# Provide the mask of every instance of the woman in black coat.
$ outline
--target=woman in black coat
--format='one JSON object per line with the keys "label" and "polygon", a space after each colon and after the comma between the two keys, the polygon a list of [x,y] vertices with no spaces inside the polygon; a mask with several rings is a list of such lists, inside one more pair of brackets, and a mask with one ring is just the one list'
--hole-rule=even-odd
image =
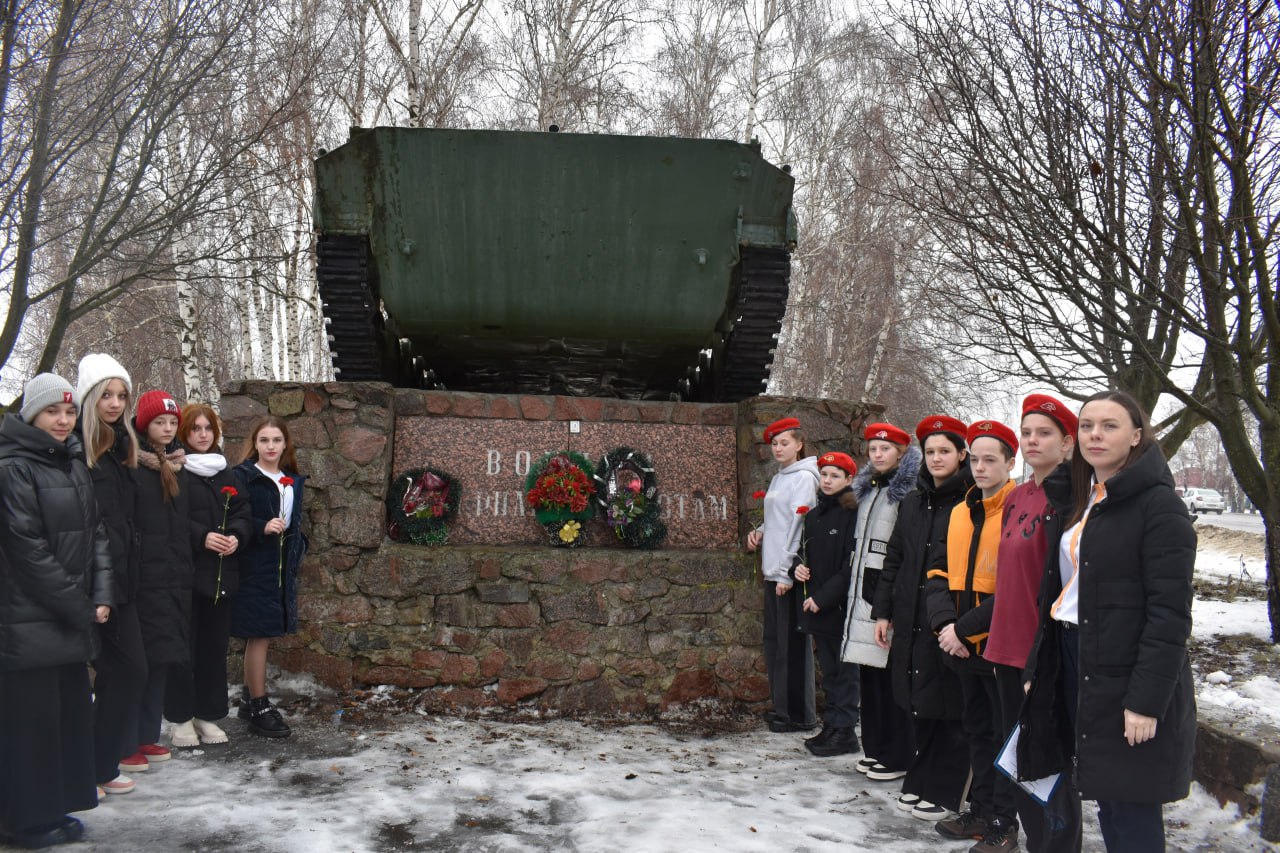
{"label": "woman in black coat", "polygon": [[153,390],[140,395],[133,424],[140,441],[135,522],[140,533],[138,614],[148,662],[148,678],[139,714],[138,751],[121,762],[122,770],[137,770],[172,757],[168,749],[156,743],[160,737],[166,682],[172,670],[189,662],[191,593],[194,573],[190,540],[190,485],[184,470],[184,452],[175,439],[181,411],[176,401],[166,392]]}
{"label": "woman in black coat", "polygon": [[253,531],[240,561],[241,587],[233,602],[231,635],[245,638],[244,670],[245,688],[238,716],[249,721],[251,732],[266,737],[288,737],[292,732],[278,711],[271,704],[266,691],[266,668],[270,639],[297,631],[297,587],[299,567],[306,550],[306,538],[301,529],[304,477],[298,472],[294,448],[284,420],[270,415],[254,424],[246,441],[245,460],[234,470],[249,499]]}
{"label": "woman in black coat", "polygon": [[125,794],[134,790],[134,780],[119,771],[119,761],[137,751],[138,716],[147,679],[147,664],[135,601],[138,585],[138,538],[134,518],[136,494],[137,441],[127,414],[133,391],[129,374],[112,356],[93,352],[80,361],[76,390],[81,402],[79,428],[100,514],[109,539],[115,602],[110,620],[101,626],[102,647],[94,662],[94,735],[95,773],[99,787],[107,794]]}
{"label": "woman in black coat", "polygon": [[960,720],[962,701],[959,682],[928,623],[924,590],[927,569],[945,561],[946,536],[951,512],[974,483],[967,461],[966,424],[950,416],[934,415],[921,420],[915,431],[924,455],[915,490],[903,498],[887,551],[871,614],[877,621],[877,642],[891,645],[890,674],[895,702],[911,714],[916,734],[917,753],[903,781],[899,806],[921,820],[938,820],[960,809],[969,773],[969,753]]}
{"label": "woman in black coat", "polygon": [[78,404],[69,382],[51,374],[40,374],[27,383],[20,415],[9,414],[0,423],[0,842],[31,848],[76,841],[83,835],[83,825],[67,813],[97,806],[93,759],[91,695],[87,665],[97,651],[97,625],[108,621],[112,604],[110,562],[106,532],[101,525],[93,486],[74,432]]}
{"label": "woman in black coat", "polygon": [[187,451],[185,465],[194,571],[191,611],[191,663],[175,665],[166,684],[165,717],[175,724],[171,732],[172,746],[187,747],[228,742],[226,732],[215,723],[227,715],[227,656],[233,596],[239,587],[239,547],[250,540],[252,523],[248,501],[219,447],[221,439],[221,420],[209,405],[194,403],[183,408],[177,437]]}
{"label": "woman in black coat", "polygon": [[[1161,803],[1179,800],[1189,793],[1196,731],[1194,692],[1186,644],[1190,634],[1196,535],[1185,507],[1174,492],[1174,479],[1156,443],[1147,416],[1129,395],[1111,390],[1092,396],[1080,410],[1077,456],[1072,460],[1070,486],[1057,472],[1044,481],[1047,496],[1065,510],[1064,530],[1051,554],[1041,601],[1042,627],[1026,673],[1032,685],[1024,711],[1018,773],[1027,779],[1069,769],[1067,757],[1074,751],[1076,778],[1081,798],[1099,801],[1099,821],[1108,850],[1141,853],[1165,849]],[[1063,733],[1075,734],[1064,744]]]}

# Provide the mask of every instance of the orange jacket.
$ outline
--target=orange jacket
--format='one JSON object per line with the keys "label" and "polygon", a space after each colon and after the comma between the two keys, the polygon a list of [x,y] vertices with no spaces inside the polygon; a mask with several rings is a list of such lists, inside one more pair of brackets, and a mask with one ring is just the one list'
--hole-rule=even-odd
{"label": "orange jacket", "polygon": [[997,573],[997,558],[1004,502],[1017,485],[1010,479],[994,496],[983,499],[981,490],[976,485],[967,493],[964,501],[952,510],[946,540],[946,567],[936,567],[928,572],[930,591],[930,623],[936,632],[949,622],[955,622],[956,632],[980,655],[991,624]]}

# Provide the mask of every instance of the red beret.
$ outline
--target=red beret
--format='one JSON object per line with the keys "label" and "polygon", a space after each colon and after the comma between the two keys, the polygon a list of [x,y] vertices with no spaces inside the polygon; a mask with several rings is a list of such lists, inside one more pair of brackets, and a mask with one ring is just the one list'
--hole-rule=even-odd
{"label": "red beret", "polygon": [[967,433],[967,427],[964,422],[956,418],[941,414],[931,415],[921,420],[914,431],[922,445],[926,438],[936,433],[949,433],[964,441]]}
{"label": "red beret", "polygon": [[998,439],[1005,444],[1016,454],[1019,448],[1019,441],[1014,431],[1007,426],[997,421],[987,419],[978,421],[969,426],[966,437],[968,443],[971,447],[974,440],[979,437],[990,437]]}
{"label": "red beret", "polygon": [[801,425],[798,419],[791,417],[776,421],[765,428],[764,433],[764,442],[771,442],[777,435],[788,430],[799,429]]}
{"label": "red beret", "polygon": [[827,466],[832,466],[840,468],[853,477],[857,474],[857,466],[853,459],[847,454],[839,452],[830,452],[824,454],[819,457],[817,463],[819,468]]}
{"label": "red beret", "polygon": [[892,424],[884,423],[873,423],[866,426],[864,430],[864,439],[868,441],[873,440],[882,440],[905,446],[910,443],[910,438],[906,432]]}
{"label": "red beret", "polygon": [[1062,402],[1051,396],[1043,394],[1031,394],[1024,399],[1022,409],[1022,416],[1033,413],[1044,415],[1056,421],[1063,430],[1067,436],[1075,437],[1078,431],[1078,418]]}

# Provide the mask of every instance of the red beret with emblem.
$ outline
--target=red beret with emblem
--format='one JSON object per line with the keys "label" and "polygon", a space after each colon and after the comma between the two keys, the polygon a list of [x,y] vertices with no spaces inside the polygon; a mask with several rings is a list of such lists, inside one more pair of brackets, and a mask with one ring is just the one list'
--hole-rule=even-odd
{"label": "red beret with emblem", "polygon": [[847,454],[840,452],[829,452],[820,456],[817,461],[818,467],[833,466],[842,469],[851,476],[856,476],[857,472],[857,466],[852,457]]}
{"label": "red beret with emblem", "polygon": [[906,432],[892,424],[884,423],[873,423],[866,426],[864,430],[864,439],[868,441],[875,440],[882,440],[905,446],[910,443],[910,438]]}
{"label": "red beret with emblem", "polygon": [[764,442],[771,442],[777,435],[788,430],[799,429],[801,425],[798,419],[792,417],[778,420],[766,427],[764,433]]}
{"label": "red beret with emblem", "polygon": [[971,448],[974,440],[981,437],[992,437],[1004,443],[1016,454],[1019,448],[1018,436],[1007,426],[997,421],[987,419],[974,422],[968,428],[966,439]]}
{"label": "red beret with emblem", "polygon": [[1024,399],[1022,407],[1022,417],[1031,414],[1039,414],[1049,417],[1058,423],[1066,435],[1075,437],[1078,431],[1078,418],[1065,404],[1053,397],[1045,394],[1031,394]]}
{"label": "red beret with emblem", "polygon": [[941,433],[952,434],[964,442],[967,432],[967,427],[964,422],[954,417],[939,414],[929,416],[921,420],[914,431],[921,444],[931,435]]}

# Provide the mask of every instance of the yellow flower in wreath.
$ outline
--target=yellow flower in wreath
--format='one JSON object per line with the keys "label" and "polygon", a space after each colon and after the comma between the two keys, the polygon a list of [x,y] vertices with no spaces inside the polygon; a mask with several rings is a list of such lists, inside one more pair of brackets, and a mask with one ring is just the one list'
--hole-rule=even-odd
{"label": "yellow flower in wreath", "polygon": [[561,541],[567,544],[575,541],[578,537],[581,530],[581,526],[579,522],[575,520],[570,520],[563,525],[558,534]]}

